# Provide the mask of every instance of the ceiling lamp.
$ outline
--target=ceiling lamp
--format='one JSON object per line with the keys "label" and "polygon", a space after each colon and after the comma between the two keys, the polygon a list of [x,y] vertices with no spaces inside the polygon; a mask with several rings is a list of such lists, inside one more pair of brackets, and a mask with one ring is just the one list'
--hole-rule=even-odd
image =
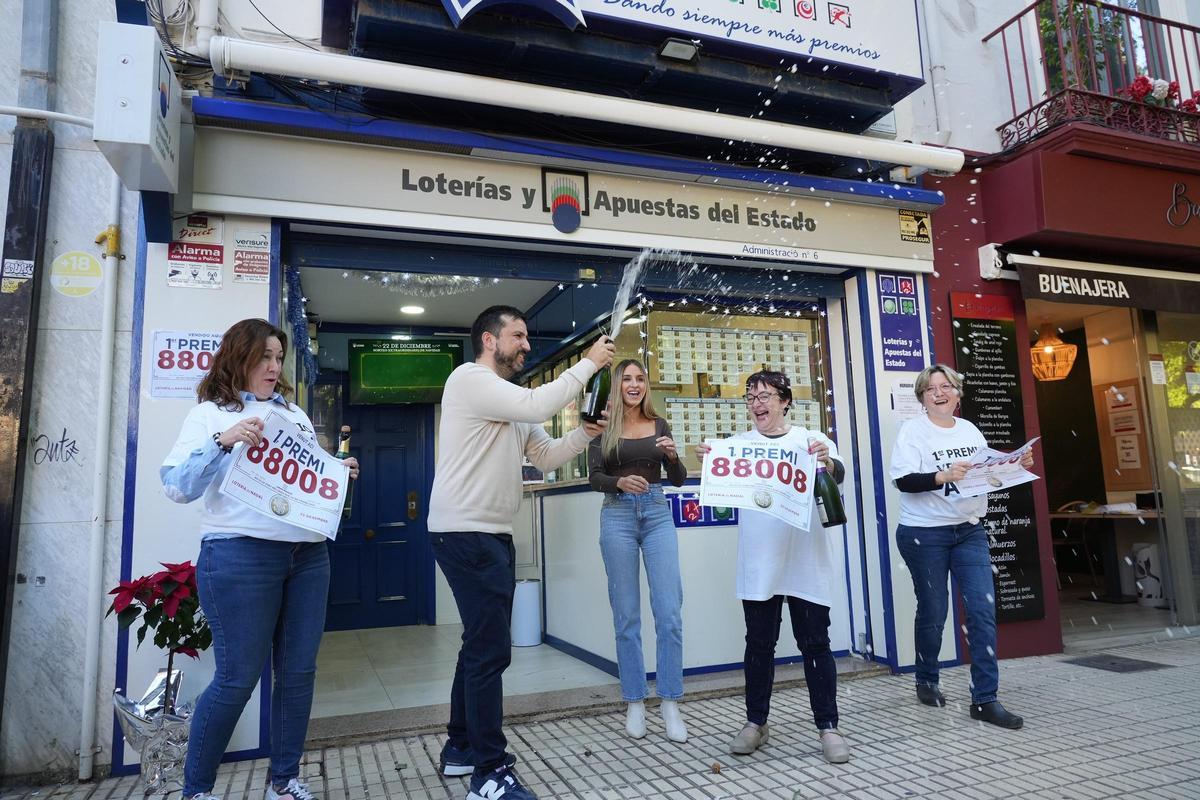
{"label": "ceiling lamp", "polygon": [[1068,376],[1076,359],[1078,349],[1076,345],[1064,343],[1054,332],[1046,334],[1040,334],[1038,339],[1030,351],[1034,376],[1037,380],[1046,381],[1062,380]]}

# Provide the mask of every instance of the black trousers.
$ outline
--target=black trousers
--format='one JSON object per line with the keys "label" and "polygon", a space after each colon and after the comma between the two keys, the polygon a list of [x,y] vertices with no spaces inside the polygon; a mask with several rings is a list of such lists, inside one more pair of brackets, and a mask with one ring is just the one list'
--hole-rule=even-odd
{"label": "black trousers", "polygon": [[[814,720],[818,729],[836,728],[839,723],[836,695],[836,665],[830,649],[828,632],[830,624],[829,608],[797,597],[786,596],[793,633],[804,658],[804,668]],[[774,657],[781,626],[784,596],[777,595],[765,601],[742,600],[746,626],[744,666],[746,689],[747,720],[760,725],[766,722],[769,714],[775,669]]]}
{"label": "black trousers", "polygon": [[434,555],[452,590],[464,627],[452,690],[450,719],[447,728],[451,745],[464,750],[468,745],[475,755],[475,774],[484,774],[501,765],[505,759],[507,742],[503,732],[503,701],[502,674],[511,662],[511,640],[510,629],[515,582],[515,549],[511,535],[480,532],[432,533]]}

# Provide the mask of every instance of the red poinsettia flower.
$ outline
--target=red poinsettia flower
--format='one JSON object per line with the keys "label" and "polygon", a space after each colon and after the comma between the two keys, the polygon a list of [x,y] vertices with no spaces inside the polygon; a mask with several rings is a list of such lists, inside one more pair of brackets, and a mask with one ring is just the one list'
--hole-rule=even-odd
{"label": "red poinsettia flower", "polygon": [[134,600],[140,600],[147,594],[149,578],[144,576],[131,581],[121,581],[118,586],[110,591],[109,595],[116,595],[111,605],[116,613],[123,612]]}
{"label": "red poinsettia flower", "polygon": [[1130,96],[1137,101],[1143,101],[1153,90],[1153,83],[1146,75],[1139,76],[1130,84],[1129,89]]}
{"label": "red poinsettia flower", "polygon": [[1193,98],[1189,98],[1180,102],[1179,107],[1182,111],[1189,113],[1200,113],[1200,102]]}
{"label": "red poinsettia flower", "polygon": [[1173,100],[1177,100],[1180,96],[1180,86],[1177,80],[1169,81],[1167,98]]}

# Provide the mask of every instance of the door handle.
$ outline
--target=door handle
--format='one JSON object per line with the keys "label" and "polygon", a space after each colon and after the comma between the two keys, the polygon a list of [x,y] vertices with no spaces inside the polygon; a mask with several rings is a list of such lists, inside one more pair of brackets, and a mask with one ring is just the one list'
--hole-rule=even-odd
{"label": "door handle", "polygon": [[418,493],[415,491],[409,491],[407,498],[407,515],[410,520],[415,520],[418,518],[419,510],[419,506]]}
{"label": "door handle", "polygon": [[369,540],[374,538],[377,532],[372,528],[367,528],[364,533],[364,539]]}

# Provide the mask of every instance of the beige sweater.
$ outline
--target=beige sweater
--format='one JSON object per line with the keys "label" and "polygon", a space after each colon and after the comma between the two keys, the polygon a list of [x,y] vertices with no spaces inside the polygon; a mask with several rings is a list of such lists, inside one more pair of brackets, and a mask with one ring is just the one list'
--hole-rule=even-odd
{"label": "beige sweater", "polygon": [[454,370],[447,380],[443,394],[436,466],[429,508],[428,531],[435,532],[477,531],[509,534],[522,497],[522,460],[526,455],[533,464],[544,471],[553,470],[586,449],[590,439],[580,426],[560,439],[551,439],[541,425],[578,396],[597,367],[586,357],[554,381],[534,389],[522,388],[498,376],[490,367],[476,363],[463,364]]}

